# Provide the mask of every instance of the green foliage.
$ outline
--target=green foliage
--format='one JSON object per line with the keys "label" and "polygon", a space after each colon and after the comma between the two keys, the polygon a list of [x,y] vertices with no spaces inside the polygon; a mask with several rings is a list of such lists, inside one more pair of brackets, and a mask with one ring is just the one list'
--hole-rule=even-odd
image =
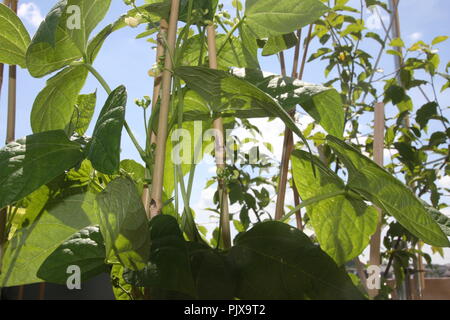
{"label": "green foliage", "polygon": [[63,131],[50,131],[27,136],[26,138],[18,140],[9,144],[4,148],[0,150],[0,207],[3,207],[19,200],[36,190],[40,187],[76,165],[83,159],[83,155],[80,144],[69,140]]}
{"label": "green foliage", "polygon": [[268,38],[267,42],[264,46],[262,53],[263,56],[270,56],[291,48],[297,45],[299,41],[299,40],[294,33],[289,33],[289,34],[278,36],[273,36],[269,38]]}
{"label": "green foliage", "polygon": [[[60,0],[52,9],[41,24],[27,51],[26,58],[26,64],[31,75],[35,77],[41,77],[58,70],[85,56],[89,36],[92,31],[103,18],[108,10],[111,0]],[[80,25],[76,27],[76,11],[68,10],[73,6],[77,6],[80,10],[81,15],[80,20]]]}
{"label": "green foliage", "polygon": [[[322,249],[335,260],[337,264],[341,265],[360,255],[369,243],[370,237],[376,231],[378,220],[378,215],[375,209],[366,205],[363,200],[350,197],[347,193],[317,203],[307,207],[307,213]],[[346,189],[346,186],[339,176],[321,163],[319,159],[313,158],[317,170],[313,171],[311,164],[311,158],[309,154],[302,151],[294,151],[292,158],[293,174],[295,184],[302,199],[308,199]]]}
{"label": "green foliage", "polygon": [[76,102],[74,111],[72,115],[71,121],[69,127],[68,133],[71,134],[75,133],[81,136],[85,134],[88,129],[94,114],[97,98],[96,92],[89,94],[79,95]]}
{"label": "green foliage", "polygon": [[125,119],[125,108],[127,101],[127,94],[124,86],[120,86],[110,94],[98,118],[93,134],[92,140],[89,144],[87,158],[91,161],[94,168],[99,171],[106,174],[113,174],[118,172],[120,163],[120,151],[122,131]]}
{"label": "green foliage", "polygon": [[105,241],[107,263],[114,264],[119,263],[125,267],[135,270],[143,268],[148,261],[149,247],[149,236],[147,230],[147,217],[135,185],[131,179],[127,178],[118,178],[109,183],[104,191],[97,195],[97,199],[99,210],[100,229]]}
{"label": "green foliage", "polygon": [[36,275],[41,266],[44,262],[52,253],[57,248],[77,232],[86,227],[98,224],[96,212],[94,205],[94,195],[88,192],[72,195],[59,197],[49,200],[43,209],[37,214],[37,218],[33,223],[18,230],[10,241],[4,255],[2,273],[0,277],[0,283],[2,287],[8,287],[34,283],[43,281]]}
{"label": "green foliage", "polygon": [[67,270],[69,266],[74,265],[80,267],[81,273],[81,282],[109,270],[105,264],[105,248],[103,238],[98,227],[93,226],[89,226],[76,233],[58,247],[41,265],[37,273],[37,277],[47,282],[65,285],[68,277]]}
{"label": "green foliage", "polygon": [[303,0],[299,1],[281,0],[246,0],[245,22],[258,38],[265,38],[271,36],[284,35],[299,29],[313,22],[319,18],[330,9],[318,0]]}
{"label": "green foliage", "polygon": [[236,239],[235,246],[231,249],[230,256],[235,266],[238,277],[237,297],[241,299],[262,300],[293,299],[318,299],[322,300],[363,299],[362,295],[353,285],[346,272],[336,266],[332,259],[319,248],[313,244],[309,238],[299,230],[279,222],[266,222],[256,226],[251,230]]}
{"label": "green foliage", "polygon": [[0,4],[0,63],[12,65],[18,65],[24,68],[26,67],[25,56],[27,48],[31,40],[27,31],[22,22],[13,11],[4,4]]}
{"label": "green foliage", "polygon": [[349,172],[348,187],[360,194],[386,212],[393,216],[409,231],[427,243],[436,246],[445,247],[450,246],[450,242],[437,224],[427,212],[421,203],[413,193],[399,181],[368,158],[362,155],[353,147],[329,135],[327,138],[328,143],[344,164]]}
{"label": "green foliage", "polygon": [[43,132],[53,130],[68,130],[71,125],[72,118],[79,94],[86,80],[88,73],[86,69],[81,65],[76,67],[69,67],[63,70],[48,80],[45,88],[39,93],[34,102],[31,114],[31,126],[34,133]]}

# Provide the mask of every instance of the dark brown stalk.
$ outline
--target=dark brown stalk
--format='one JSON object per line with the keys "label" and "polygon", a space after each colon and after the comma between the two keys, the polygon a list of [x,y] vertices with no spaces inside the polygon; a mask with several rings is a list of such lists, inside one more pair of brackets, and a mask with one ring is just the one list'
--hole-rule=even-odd
{"label": "dark brown stalk", "polygon": [[150,216],[153,217],[161,213],[162,207],[163,180],[164,178],[164,167],[166,148],[166,142],[168,134],[168,120],[171,95],[172,73],[173,62],[171,57],[175,52],[177,30],[180,2],[180,0],[172,0],[171,10],[169,24],[167,42],[167,48],[165,58],[165,66],[162,77],[161,92],[161,103],[158,126],[158,131],[156,141],[156,146],[155,163],[152,178],[152,189],[150,205]]}
{"label": "dark brown stalk", "polygon": [[[218,188],[220,203],[220,222],[221,236],[223,243],[223,247],[227,249],[231,248],[231,237],[230,228],[229,209],[228,196],[225,183],[222,179],[218,179]],[[213,126],[215,133],[215,153],[216,165],[218,169],[225,169],[226,165],[225,140],[223,122],[222,118],[218,118],[213,121]],[[209,60],[209,65],[211,69],[217,69],[217,58],[216,37],[216,33],[214,25],[207,25],[208,54]]]}

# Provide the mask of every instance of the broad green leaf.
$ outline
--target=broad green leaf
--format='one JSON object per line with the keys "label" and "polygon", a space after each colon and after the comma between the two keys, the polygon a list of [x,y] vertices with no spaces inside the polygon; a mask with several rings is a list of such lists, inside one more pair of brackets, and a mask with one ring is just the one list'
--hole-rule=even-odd
{"label": "broad green leaf", "polygon": [[153,218],[150,224],[151,246],[150,262],[146,268],[140,271],[125,271],[124,277],[128,283],[138,286],[148,286],[154,289],[165,290],[167,295],[173,292],[185,295],[190,298],[211,300],[218,299],[233,299],[235,289],[230,267],[224,255],[219,253],[204,245],[185,241],[176,220],[172,216],[162,215]]}
{"label": "broad green leaf", "polygon": [[[174,176],[175,165],[181,163],[181,169],[183,176],[189,172],[193,163],[199,164],[203,158],[205,150],[209,144],[203,141],[204,133],[212,127],[212,122],[208,119],[204,121],[187,121],[183,122],[182,129],[185,134],[182,139],[173,134],[179,128],[174,128],[169,134],[166,147],[166,149],[164,183],[164,190],[167,195],[171,196],[174,190],[175,179]],[[178,159],[175,162],[174,159]],[[200,120],[199,118],[195,120]]]}
{"label": "broad green leaf", "polygon": [[331,258],[318,247],[301,231],[281,222],[266,222],[257,225],[252,229],[236,239],[235,245],[230,252],[230,258],[234,264],[238,279],[238,289],[236,297],[240,299],[251,300],[284,300],[291,299],[295,300],[312,299],[328,300],[357,299],[364,298],[347,275],[344,269],[337,266]]}
{"label": "broad green leaf", "polygon": [[147,216],[140,197],[133,181],[128,178],[118,178],[109,183],[103,192],[97,195],[97,200],[100,211],[100,228],[105,241],[107,262],[113,264],[118,262],[123,266],[133,270],[142,268],[147,264],[150,247]]}
{"label": "broad green leaf", "polygon": [[81,65],[76,67],[69,67],[63,70],[48,80],[46,86],[38,95],[34,102],[31,114],[31,126],[34,133],[36,133],[59,129],[68,131],[70,126],[79,94],[85,83],[88,73],[87,69]]}
{"label": "broad green leaf", "polygon": [[160,215],[151,220],[150,225],[150,238],[151,244],[149,262],[145,268],[139,271],[135,271],[129,270],[124,273],[124,277],[127,282],[137,286],[147,286],[169,291],[174,291],[195,297],[195,285],[190,268],[189,256],[188,252],[187,243],[184,239],[177,222],[174,218],[167,215]]}
{"label": "broad green leaf", "polygon": [[[66,29],[69,35],[80,50],[81,52],[86,53],[86,47],[91,33],[95,28],[103,19],[108,11],[112,0],[68,0],[67,3],[66,11],[68,11],[68,16],[65,18],[66,22]],[[81,16],[79,20],[80,25],[76,27],[76,17],[77,11],[70,11],[71,6],[77,6],[80,10]],[[71,22],[74,26],[74,28],[70,27]]]}
{"label": "broad green leaf", "polygon": [[318,19],[330,9],[319,0],[299,0],[295,1],[289,0],[246,0],[245,22],[257,35],[260,39],[272,36],[288,34],[314,22]]}
{"label": "broad green leaf", "polygon": [[319,124],[329,133],[338,137],[342,137],[344,129],[344,122],[345,114],[342,100],[339,93],[333,88],[307,83],[291,77],[284,77],[271,74],[259,70],[245,69],[234,69],[233,74],[251,83],[275,99],[286,110],[292,110],[298,104]]}
{"label": "broad green leaf", "polygon": [[36,190],[40,187],[81,162],[83,158],[83,154],[79,144],[69,140],[63,131],[51,131],[32,135],[9,144],[4,148],[0,150],[0,207],[3,207],[21,199]]}
{"label": "broad green leaf", "polygon": [[89,226],[76,233],[58,247],[43,263],[36,274],[39,278],[47,282],[65,285],[68,277],[67,270],[69,266],[74,265],[79,266],[81,273],[81,281],[85,281],[101,273],[108,272],[108,268],[105,264],[105,248],[103,239],[98,226]]}
{"label": "broad green leaf", "polygon": [[8,287],[40,282],[43,281],[36,276],[37,272],[42,264],[52,253],[56,249],[78,231],[86,227],[98,224],[94,201],[94,194],[86,193],[73,195],[63,199],[55,199],[48,202],[38,218],[32,224],[17,231],[14,236],[9,242],[4,257],[0,285]]}
{"label": "broad green leaf", "polygon": [[297,45],[297,44],[299,40],[295,34],[296,33],[290,33],[288,34],[282,35],[269,37],[269,38],[263,49],[262,54],[264,56],[268,56],[272,55],[277,54],[282,51],[289,49]]}
{"label": "broad green leaf", "polygon": [[344,164],[349,173],[348,187],[360,194],[387,213],[393,216],[404,227],[410,232],[425,242],[433,246],[444,247],[450,246],[450,242],[441,230],[439,226],[427,212],[418,198],[402,183],[370,159],[366,157],[353,147],[337,138],[328,135],[327,140],[329,145]]}
{"label": "broad green leaf", "polygon": [[76,102],[72,116],[71,123],[70,123],[68,132],[70,133],[74,132],[81,136],[85,134],[88,129],[95,111],[96,102],[97,98],[96,96],[96,92],[89,94],[79,95]]}
{"label": "broad green leaf", "polygon": [[[307,213],[318,240],[322,249],[335,260],[338,265],[342,265],[356,257],[366,248],[369,243],[371,235],[376,231],[378,220],[378,213],[374,208],[366,205],[364,201],[355,199],[345,195],[339,195],[307,207]],[[344,182],[331,170],[323,165],[316,157],[312,158],[317,169],[313,171],[311,164],[311,158],[309,154],[303,151],[294,151],[291,158],[292,162],[293,177],[297,188],[302,199],[308,199],[346,189]]]}
{"label": "broad green leaf", "polygon": [[[243,51],[241,43],[237,38],[232,36],[227,42],[217,57],[218,68],[222,70],[227,70],[232,67],[245,67],[245,60],[243,56]],[[201,45],[202,35],[196,35],[189,38],[184,45],[182,51],[181,62],[180,64],[184,66],[198,66],[200,55],[202,44]],[[221,48],[225,41],[227,36],[223,34],[218,34],[216,38],[217,44],[217,48]],[[207,57],[207,51],[206,36],[204,37],[203,54],[203,62],[205,62]]]}
{"label": "broad green leaf", "polygon": [[124,86],[120,86],[110,94],[98,118],[93,134],[92,140],[88,148],[88,158],[92,163],[93,167],[97,170],[105,174],[114,174],[118,172],[120,163],[120,156],[121,136],[125,118],[125,108],[127,100],[127,93]]}
{"label": "broad green leaf", "polygon": [[450,237],[450,217],[449,217],[433,207],[428,205],[424,206],[428,212],[437,223],[440,227],[446,236]]}
{"label": "broad green leaf", "polygon": [[249,68],[260,69],[260,65],[258,59],[258,50],[257,37],[255,33],[244,23],[239,26],[239,32],[242,43],[243,55],[244,60],[245,58],[245,66]]}
{"label": "broad green leaf", "polygon": [[60,0],[51,10],[41,24],[31,42],[26,55],[27,66],[32,76],[36,77],[40,77],[58,70],[83,57],[85,53],[89,35],[106,14],[110,4],[110,0]]}
{"label": "broad green leaf", "polygon": [[202,67],[179,67],[175,69],[175,75],[184,80],[189,88],[196,91],[210,104],[211,108],[219,117],[228,112],[233,113],[246,113],[250,116],[259,110],[263,110],[267,117],[276,117],[281,119],[286,125],[290,129],[307,144],[306,140],[300,130],[287,112],[271,97],[247,81],[234,76],[223,71],[210,69]]}
{"label": "broad green leaf", "polygon": [[12,10],[3,4],[0,4],[0,63],[12,65],[18,65],[25,69],[26,65],[25,57],[27,48],[31,40],[27,31],[22,22]]}
{"label": "broad green leaf", "polygon": [[139,194],[142,194],[143,189],[145,182],[145,167],[133,160],[127,160],[129,159],[125,160],[120,161],[120,168],[123,170],[132,178],[136,185]]}

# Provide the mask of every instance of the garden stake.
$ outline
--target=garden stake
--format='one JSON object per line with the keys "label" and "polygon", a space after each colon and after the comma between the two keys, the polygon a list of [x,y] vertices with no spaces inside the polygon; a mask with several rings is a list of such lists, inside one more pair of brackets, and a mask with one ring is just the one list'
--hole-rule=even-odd
{"label": "garden stake", "polygon": [[[9,68],[8,96],[8,105],[7,126],[6,143],[9,143],[15,140],[15,133],[16,111],[16,87],[17,67],[10,65]],[[18,0],[10,0],[9,3],[11,8],[14,13],[17,13]]]}
{"label": "garden stake", "polygon": [[[165,53],[165,49],[163,41],[163,37],[165,38],[167,34],[168,25],[166,19],[161,20],[159,35],[158,33],[158,42],[156,56],[156,64],[159,65],[161,60]],[[160,91],[162,78],[162,72],[155,77],[154,82],[153,92],[152,107],[152,115],[156,114],[157,103],[159,99],[160,95]],[[145,184],[143,192],[142,199],[147,216],[150,220],[151,217],[150,212],[150,188],[148,184]],[[149,123],[147,137],[149,140],[146,146],[147,155],[149,154],[151,146],[156,143],[156,135],[152,128],[151,123]],[[147,164],[146,171],[146,178],[149,178],[151,174],[149,166]],[[151,115],[150,119],[154,118]]]}
{"label": "garden stake", "polygon": [[[220,222],[223,245],[225,249],[231,248],[231,237],[230,228],[229,211],[228,196],[225,183],[222,179],[218,178],[218,187],[220,206]],[[216,118],[213,123],[213,127],[215,130],[215,152],[216,164],[218,171],[222,171],[226,168],[225,157],[225,142],[223,122],[222,118]],[[207,26],[208,53],[209,59],[209,65],[211,69],[217,69],[217,59],[216,36],[215,28],[213,24]]]}
{"label": "garden stake", "polygon": [[173,62],[171,58],[175,50],[177,30],[180,2],[179,0],[172,0],[172,1],[168,32],[167,46],[165,61],[165,67],[163,72],[162,81],[161,104],[159,116],[159,122],[156,144],[155,162],[152,179],[152,189],[150,207],[150,215],[153,217],[161,213],[162,205],[162,195],[164,172],[164,166],[166,147],[166,143],[168,132],[168,118],[169,112],[172,77],[172,72]]}
{"label": "garden stake", "polygon": [[[374,145],[373,150],[374,156],[374,160],[378,165],[382,167],[384,163],[383,159],[384,153],[384,138],[385,122],[385,118],[384,103],[377,103],[374,108],[375,110],[374,138]],[[376,232],[372,237],[370,243],[370,257],[369,264],[371,265],[380,266],[381,264],[380,250],[381,246],[381,234],[382,214],[383,214],[382,210],[377,208],[379,215],[379,219]],[[372,299],[378,295],[378,289],[369,289],[369,295]]]}
{"label": "garden stake", "polygon": [[[389,4],[391,12],[392,30],[392,34],[393,38],[401,38],[401,28],[399,14],[399,4],[400,0],[390,0]],[[416,282],[416,294],[418,297],[422,297],[422,288],[424,287],[425,281],[424,276],[421,271],[413,275],[414,279]],[[400,54],[398,55],[394,55],[394,59],[395,65],[396,70],[400,70],[403,66],[403,51],[401,47],[397,47],[393,48]],[[408,129],[411,125],[409,112],[404,118],[404,127]],[[402,79],[399,71],[397,74],[397,80],[400,86],[404,87]],[[421,266],[422,263],[422,258],[419,254],[417,257]],[[409,278],[406,280],[409,281]]]}

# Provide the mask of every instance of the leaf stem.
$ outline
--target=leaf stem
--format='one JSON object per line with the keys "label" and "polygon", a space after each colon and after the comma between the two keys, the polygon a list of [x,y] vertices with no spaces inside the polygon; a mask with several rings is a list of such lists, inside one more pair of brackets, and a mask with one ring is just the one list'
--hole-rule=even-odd
{"label": "leaf stem", "polygon": [[234,25],[230,31],[229,31],[225,40],[222,44],[221,46],[217,51],[217,56],[219,56],[221,52],[224,48],[226,44],[230,39],[233,34],[241,25],[244,21],[245,19],[245,15],[239,22]]}
{"label": "leaf stem", "polygon": [[322,201],[338,196],[343,195],[348,195],[347,190],[343,189],[345,190],[341,190],[334,192],[322,195],[315,197],[313,197],[303,201],[303,202],[281,218],[280,221],[285,222],[287,222],[292,215],[293,215],[299,210],[303,208]]}
{"label": "leaf stem", "polygon": [[[78,63],[72,63],[73,66],[80,65],[81,65],[87,68],[92,75],[97,79],[104,89],[108,95],[110,95],[112,91],[111,89],[105,80],[100,74],[91,64],[86,63],[82,63],[76,62]],[[145,152],[138,142],[131,129],[126,120],[124,122],[124,126],[129,136],[135,147],[139,153],[143,161],[147,162],[147,157]]]}

